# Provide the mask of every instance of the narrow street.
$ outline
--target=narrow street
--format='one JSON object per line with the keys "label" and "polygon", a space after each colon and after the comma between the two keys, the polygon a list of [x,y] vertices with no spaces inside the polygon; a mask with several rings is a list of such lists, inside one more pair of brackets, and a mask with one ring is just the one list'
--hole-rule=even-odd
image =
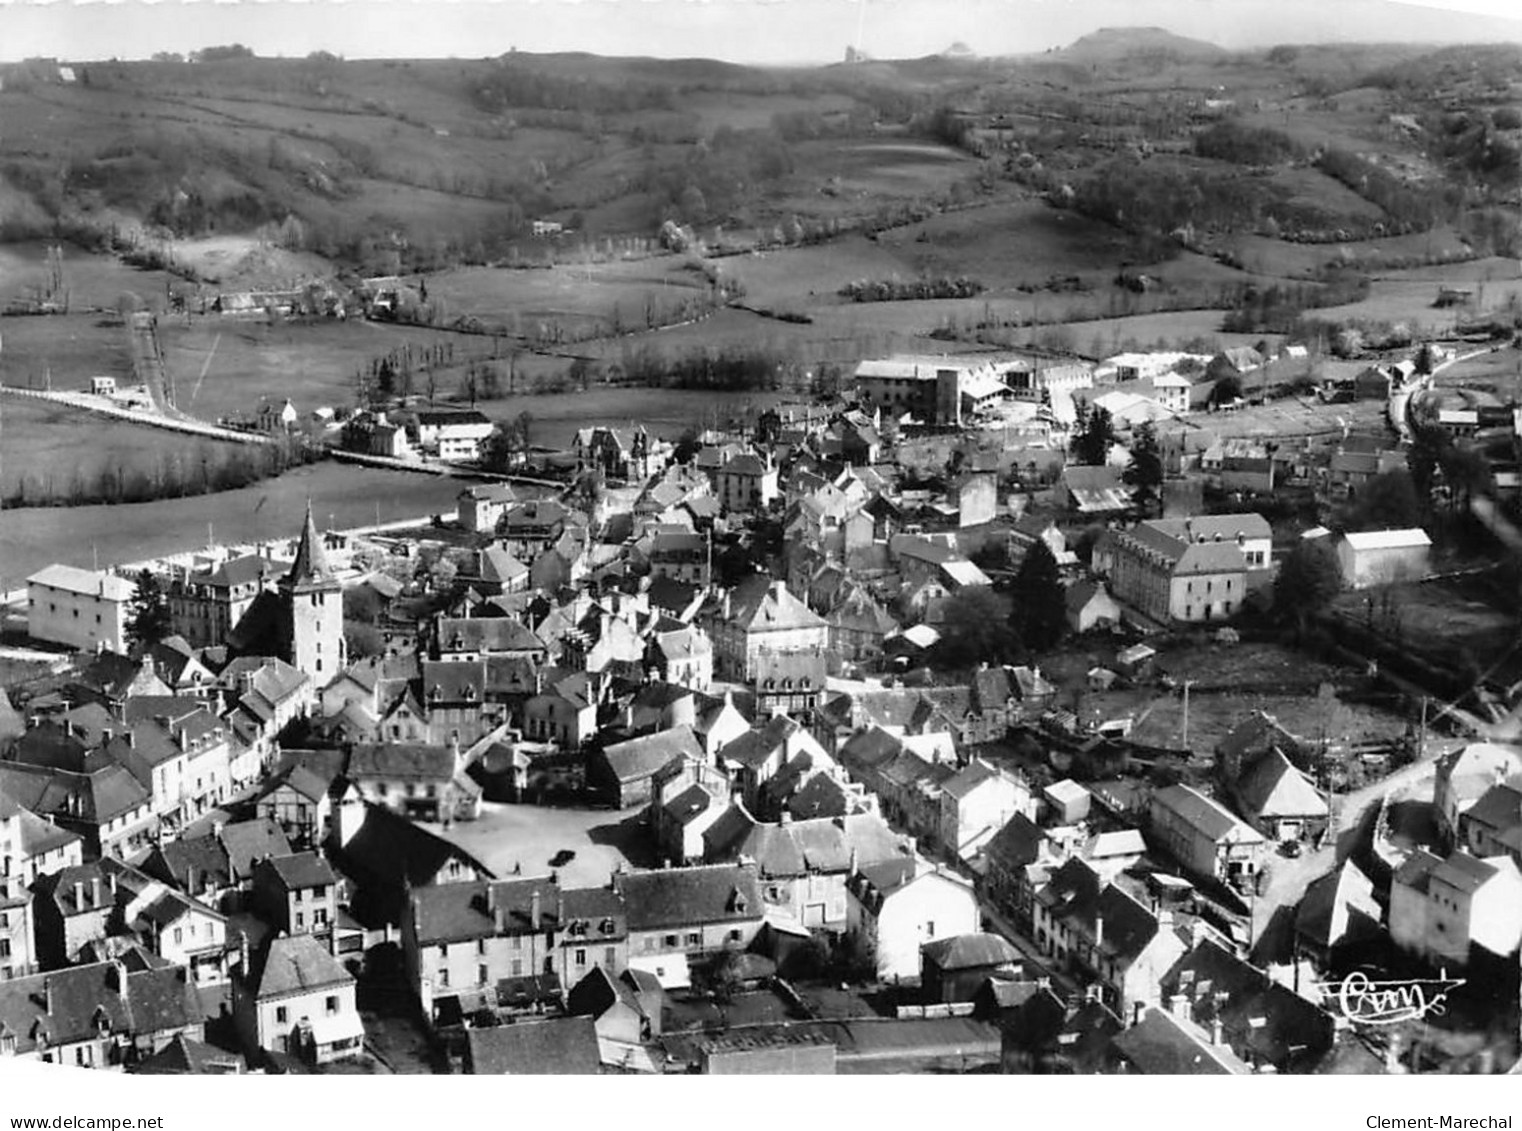
{"label": "narrow street", "polygon": [[1025,958],[1027,965],[1027,977],[1037,979],[1044,977],[1050,980],[1053,991],[1064,1000],[1083,995],[1083,988],[1068,975],[1057,971],[1049,966],[1050,959],[1041,955],[1035,943],[1021,935],[1007,919],[979,895],[980,913],[996,931],[1010,942]]}

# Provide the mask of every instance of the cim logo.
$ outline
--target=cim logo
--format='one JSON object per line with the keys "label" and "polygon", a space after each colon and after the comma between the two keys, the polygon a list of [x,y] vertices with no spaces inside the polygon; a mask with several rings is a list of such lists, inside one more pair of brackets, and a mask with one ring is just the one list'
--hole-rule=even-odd
{"label": "cim logo", "polygon": [[1444,969],[1438,979],[1422,979],[1375,981],[1361,971],[1354,971],[1338,982],[1317,983],[1328,1004],[1335,1005],[1348,1021],[1368,1025],[1391,1025],[1445,1015],[1448,995],[1464,984],[1463,980],[1449,979]]}

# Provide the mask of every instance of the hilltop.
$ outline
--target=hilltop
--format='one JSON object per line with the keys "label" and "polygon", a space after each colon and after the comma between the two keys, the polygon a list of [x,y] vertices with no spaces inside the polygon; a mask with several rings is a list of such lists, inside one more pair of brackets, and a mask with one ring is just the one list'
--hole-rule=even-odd
{"label": "hilltop", "polygon": [[1208,41],[1186,37],[1159,27],[1106,27],[1084,36],[1053,55],[1066,61],[1090,64],[1134,59],[1140,57],[1176,62],[1191,61],[1211,61],[1226,58],[1229,54],[1226,49]]}

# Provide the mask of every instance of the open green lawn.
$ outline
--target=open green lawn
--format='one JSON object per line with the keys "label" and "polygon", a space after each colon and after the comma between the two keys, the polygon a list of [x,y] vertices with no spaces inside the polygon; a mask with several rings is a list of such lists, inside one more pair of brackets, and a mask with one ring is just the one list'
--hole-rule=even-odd
{"label": "open green lawn", "polygon": [[1498,309],[1512,302],[1522,303],[1522,281],[1513,276],[1510,280],[1484,283],[1483,300],[1479,293],[1480,283],[1467,283],[1465,287],[1475,292],[1473,307],[1438,308],[1433,305],[1441,285],[1435,281],[1415,281],[1378,279],[1373,282],[1369,297],[1357,303],[1320,309],[1316,315],[1329,321],[1359,318],[1390,322],[1406,322],[1415,331],[1420,327],[1439,333],[1449,330],[1459,321],[1469,318],[1486,309]]}
{"label": "open green lawn", "polygon": [[[67,292],[71,310],[83,312],[93,308],[116,309],[122,294],[132,293],[146,300],[162,298],[170,276],[161,271],[140,269],[123,263],[116,256],[86,252],[71,244],[62,244],[62,283]],[[48,284],[47,243],[33,242],[0,244],[0,308],[15,300],[31,297]],[[9,333],[20,321],[7,318],[0,328],[9,348]]]}

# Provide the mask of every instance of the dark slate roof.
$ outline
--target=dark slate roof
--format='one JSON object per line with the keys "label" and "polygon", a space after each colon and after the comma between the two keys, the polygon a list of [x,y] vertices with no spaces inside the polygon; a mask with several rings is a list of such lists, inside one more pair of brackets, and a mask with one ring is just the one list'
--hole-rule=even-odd
{"label": "dark slate roof", "polygon": [[287,891],[334,884],[337,878],[328,862],[318,852],[311,851],[271,857],[264,863]]}
{"label": "dark slate roof", "polygon": [[533,631],[517,620],[507,617],[478,617],[474,618],[441,618],[437,625],[437,638],[443,651],[465,651],[487,653],[529,652],[543,652],[546,646]]}
{"label": "dark slate roof", "polygon": [[351,755],[347,772],[350,779],[373,778],[446,781],[455,776],[454,755],[449,748],[439,745],[400,743],[383,743],[356,745]]}
{"label": "dark slate roof", "polygon": [[[540,930],[557,930],[561,894],[559,886],[551,877],[531,879],[466,883],[448,883],[416,888],[411,895],[412,914],[417,939],[420,945],[472,940],[500,934],[520,934]],[[530,918],[535,893],[539,896],[539,924],[531,924]],[[499,929],[496,918],[499,911],[505,916],[504,929]]]}
{"label": "dark slate roof", "polygon": [[1021,953],[1001,935],[980,932],[949,937],[924,944],[921,949],[924,959],[943,970],[958,970],[982,967],[993,967],[1020,963]]}
{"label": "dark slate roof", "polygon": [[132,1074],[165,1075],[205,1075],[241,1073],[245,1064],[241,1056],[180,1034],[173,1036],[164,1048],[138,1063],[129,1070]]}
{"label": "dark slate roof", "polygon": [[1280,1072],[1306,1071],[1332,1049],[1336,1026],[1331,1015],[1208,938],[1182,957],[1160,982],[1167,996],[1180,995],[1190,999],[1192,1020],[1204,1028],[1219,1020],[1225,1042],[1246,1062],[1272,1064]]}
{"label": "dark slate roof", "polygon": [[687,757],[702,760],[703,751],[691,727],[683,725],[653,734],[610,745],[603,750],[602,755],[618,782],[630,782],[651,776],[674,761]]}
{"label": "dark slate roof", "polygon": [[600,1051],[594,1021],[585,1015],[541,1021],[528,1021],[488,1028],[468,1029],[468,1062],[474,1075],[508,1075],[597,1074],[601,1071]]}
{"label": "dark slate roof", "polygon": [[254,966],[252,982],[258,998],[271,998],[289,994],[307,992],[331,986],[350,984],[355,980],[323,943],[314,936],[303,934],[273,938]]}
{"label": "dark slate roof", "polygon": [[1246,1069],[1228,1049],[1213,1047],[1208,1038],[1194,1027],[1185,1025],[1158,1008],[1149,1008],[1140,1022],[1117,1035],[1112,1042],[1112,1047],[1139,1072],[1149,1075],[1223,1075],[1244,1073]]}
{"label": "dark slate roof", "polygon": [[1043,830],[1022,813],[1016,813],[990,840],[983,850],[991,871],[996,868],[1011,874],[1039,859],[1045,838]]}
{"label": "dark slate roof", "polygon": [[615,890],[625,899],[630,930],[648,930],[669,927],[695,926],[706,923],[735,922],[760,919],[764,913],[754,866],[722,864],[619,874],[614,875]]}
{"label": "dark slate roof", "polygon": [[283,830],[273,819],[260,818],[226,825],[220,831],[220,839],[226,849],[233,877],[238,880],[250,876],[256,862],[266,857],[290,855],[291,848]]}
{"label": "dark slate roof", "polygon": [[367,804],[363,823],[342,849],[337,862],[345,872],[364,882],[396,890],[407,884],[417,887],[432,884],[451,859],[459,859],[478,874],[491,875],[488,869],[463,849],[383,807]]}

